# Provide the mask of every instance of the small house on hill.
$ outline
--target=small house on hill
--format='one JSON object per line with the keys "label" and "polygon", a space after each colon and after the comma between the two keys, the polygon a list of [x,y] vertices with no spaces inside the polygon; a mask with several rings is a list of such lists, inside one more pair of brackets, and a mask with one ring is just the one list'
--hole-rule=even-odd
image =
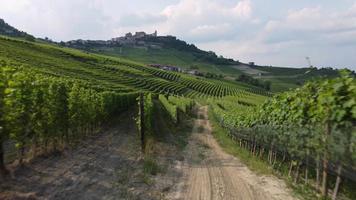
{"label": "small house on hill", "polygon": [[201,73],[197,70],[190,70],[186,72],[189,74],[194,75],[198,75]]}
{"label": "small house on hill", "polygon": [[150,64],[147,66],[158,68],[160,69],[169,71],[182,72],[182,69],[180,67],[174,66],[165,65],[157,64]]}

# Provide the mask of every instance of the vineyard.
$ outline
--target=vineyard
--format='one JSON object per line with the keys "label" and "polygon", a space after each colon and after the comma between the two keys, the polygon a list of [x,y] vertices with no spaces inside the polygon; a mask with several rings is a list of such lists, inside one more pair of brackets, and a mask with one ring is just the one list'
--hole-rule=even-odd
{"label": "vineyard", "polygon": [[356,182],[355,171],[356,151],[355,147],[356,105],[356,86],[355,77],[345,71],[342,77],[330,80],[311,82],[296,90],[278,95],[257,106],[253,99],[241,101],[235,98],[222,101],[211,102],[212,111],[222,126],[226,128],[234,140],[242,147],[248,149],[251,155],[266,159],[268,163],[278,170],[288,163],[288,176],[293,178],[296,184],[302,176],[305,184],[312,182],[316,189],[320,191],[323,196],[327,196],[329,187],[334,186],[332,196],[335,200],[340,188],[341,179]]}
{"label": "vineyard", "polygon": [[168,99],[163,95],[153,95],[151,92],[146,94],[141,94],[139,98],[138,104],[139,110],[138,115],[136,119],[136,123],[140,132],[141,142],[141,147],[143,152],[145,152],[147,138],[155,136],[155,132],[154,127],[156,122],[155,121],[154,116],[158,106],[162,106],[164,113],[161,115],[165,115],[170,116],[166,123],[171,122],[176,125],[180,124],[181,115],[183,114],[190,115],[195,104],[193,100],[183,97],[179,97],[169,96]]}
{"label": "vineyard", "polygon": [[48,155],[74,147],[79,142],[100,132],[108,121],[126,110],[134,109],[141,142],[142,153],[145,153],[147,139],[155,135],[157,110],[162,110],[164,120],[175,126],[183,125],[185,117],[192,117],[196,107],[207,104],[213,116],[226,131],[237,146],[248,151],[250,155],[265,161],[276,171],[289,178],[296,184],[303,184],[319,193],[323,198],[330,194],[335,200],[340,190],[344,193],[350,192],[356,183],[356,86],[355,75],[347,71],[342,71],[339,77],[332,79],[323,79],[312,81],[297,89],[277,94],[271,93],[263,89],[229,80],[200,77],[150,67],[128,60],[91,53],[39,42],[32,42],[0,36],[0,171],[2,175],[8,174],[7,165],[15,161],[21,166],[26,159],[42,155]]}
{"label": "vineyard", "polygon": [[[0,72],[1,80],[0,102],[1,114],[1,144],[5,143],[9,137],[19,151],[18,159],[21,166],[25,154],[31,154],[35,157],[37,153],[44,152],[49,153],[73,144],[78,141],[87,136],[96,133],[106,120],[116,113],[128,108],[136,102],[137,93],[120,93],[108,90],[99,90],[91,87],[84,82],[71,80],[63,78],[49,77],[44,75],[31,72],[27,69],[6,67],[2,67]],[[5,159],[3,149],[1,149],[0,168],[5,174]]]}
{"label": "vineyard", "polygon": [[[179,114],[188,112],[192,109],[193,101],[189,98],[202,97],[213,97],[220,98],[227,95],[245,96],[249,94],[248,88],[228,83],[221,82],[217,83],[212,80],[185,75],[145,66],[134,62],[116,58],[82,52],[77,50],[5,37],[0,37],[0,63],[2,76],[1,113],[1,124],[2,130],[1,143],[14,143],[19,153],[12,155],[5,155],[1,150],[1,168],[5,169],[4,164],[16,158],[22,163],[23,157],[34,156],[42,151],[49,152],[58,150],[98,131],[104,121],[114,114],[127,108],[135,103],[139,92],[166,95],[166,96],[159,95],[157,99],[163,106],[175,124],[179,122]],[[152,112],[147,110],[146,114]],[[56,130],[53,134],[52,130]]]}
{"label": "vineyard", "polygon": [[0,37],[0,64],[14,67],[21,66],[25,68],[30,68],[39,73],[57,77],[63,77],[78,80],[85,81],[90,85],[120,92],[134,92],[138,91],[168,94],[190,97],[190,98],[199,97],[221,97],[229,95],[239,95],[252,92],[264,95],[270,95],[259,89],[253,90],[237,84],[232,84],[222,81],[218,82],[203,78],[199,78],[186,75],[145,66],[134,62],[116,58],[93,54],[86,53],[76,50],[51,45],[35,43],[8,38]]}

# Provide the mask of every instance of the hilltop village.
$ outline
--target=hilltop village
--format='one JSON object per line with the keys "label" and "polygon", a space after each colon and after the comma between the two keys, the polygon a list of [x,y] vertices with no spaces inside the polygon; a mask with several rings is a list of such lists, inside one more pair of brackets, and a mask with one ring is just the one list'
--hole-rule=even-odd
{"label": "hilltop village", "polygon": [[[110,40],[86,40],[80,39],[76,40],[72,40],[61,44],[69,47],[75,47],[79,48],[84,46],[107,47],[109,46],[114,47],[130,47],[148,49],[161,49],[165,44],[170,43],[174,43],[178,39],[174,36],[158,36],[157,31],[153,33],[149,34],[142,31],[140,32],[135,32],[134,34],[130,32],[125,34],[125,36],[117,37],[113,38]],[[169,65],[160,64],[154,63],[156,64],[148,64],[148,66],[161,69],[163,70],[170,71],[185,73],[199,76],[204,74],[195,69],[191,69],[187,70],[182,67]]]}
{"label": "hilltop village", "polygon": [[157,36],[157,31],[153,32],[155,33],[149,34],[146,33],[142,31],[140,32],[135,32],[135,35],[130,32],[125,34],[125,36],[117,37],[113,38],[110,40],[85,40],[81,39],[68,41],[63,45],[68,46],[84,45],[103,46],[126,46],[142,48],[154,48],[158,49],[162,48],[161,41],[167,41],[172,40],[170,41],[176,40],[176,37],[172,36]]}

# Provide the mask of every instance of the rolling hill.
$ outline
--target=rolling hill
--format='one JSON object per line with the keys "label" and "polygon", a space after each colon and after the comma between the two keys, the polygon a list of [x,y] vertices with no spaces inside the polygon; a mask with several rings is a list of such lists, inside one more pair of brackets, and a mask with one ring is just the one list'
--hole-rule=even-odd
{"label": "rolling hill", "polygon": [[[26,60],[25,57],[31,55],[40,59],[36,61],[46,62],[48,67],[53,63],[41,59],[44,53],[54,53],[53,58],[54,66],[60,63],[75,62],[68,65],[78,66],[77,72],[82,70],[79,66],[84,66],[99,65],[103,66],[116,64],[125,65],[127,60],[133,60],[142,64],[134,63],[142,67],[139,69],[146,69],[146,65],[151,64],[157,64],[175,66],[187,70],[196,70],[210,78],[214,77],[216,81],[232,84],[236,87],[245,89],[248,88],[260,90],[264,90],[264,88],[254,86],[251,83],[242,81],[234,81],[242,75],[246,75],[263,82],[269,81],[271,84],[270,88],[272,92],[278,92],[297,87],[309,80],[321,77],[334,77],[338,75],[337,70],[326,68],[319,69],[315,68],[291,68],[260,66],[246,64],[232,59],[228,59],[217,55],[213,52],[204,51],[173,36],[157,36],[157,33],[151,34],[147,34],[143,32],[136,32],[135,35],[128,33],[123,37],[115,38],[106,41],[96,40],[75,40],[57,43],[49,40],[37,39],[33,36],[24,32],[18,30],[0,19],[0,35],[21,38],[27,41],[37,41],[37,43],[26,43],[4,38],[1,39],[4,44],[2,48],[3,52],[7,51],[6,47],[17,49],[20,53],[28,52],[21,58],[22,53],[18,55],[17,62],[27,64],[29,63],[24,61],[19,61],[20,58]],[[81,62],[86,59],[80,57],[82,55],[98,58],[95,62]],[[117,82],[115,87],[126,88],[135,88],[135,86]],[[140,74],[142,71],[136,71],[136,78],[143,76],[147,76],[147,74]],[[72,55],[68,55],[67,51],[76,54],[80,54],[79,58]],[[32,44],[38,52],[30,51]],[[189,89],[180,93],[189,94]],[[73,48],[81,50],[88,53],[73,50]],[[35,62],[37,66],[43,66],[43,62],[39,64]],[[167,79],[161,77],[161,81],[167,81]],[[51,47],[49,52],[43,50]],[[104,76],[105,72],[100,71],[101,75]],[[129,70],[139,70],[131,67]],[[160,72],[169,74],[172,72]],[[179,77],[185,77],[181,73]],[[152,71],[157,69],[148,68]],[[199,80],[205,79],[201,76]],[[57,54],[62,55],[57,58]],[[9,56],[8,60],[13,60]],[[195,76],[193,79],[199,79]],[[59,71],[60,67],[55,70]],[[70,61],[66,60],[70,57]],[[79,61],[80,65],[76,65]],[[103,61],[106,65],[102,65]]]}
{"label": "rolling hill", "polygon": [[297,87],[307,81],[315,78],[328,77],[334,77],[338,75],[337,70],[329,68],[298,68],[278,67],[251,65],[234,60],[218,56],[212,51],[204,51],[173,36],[159,36],[152,34],[147,34],[143,32],[136,32],[135,36],[129,33],[125,36],[105,41],[81,40],[74,40],[61,44],[69,47],[84,50],[89,52],[130,59],[146,64],[157,64],[178,66],[183,69],[193,69],[198,70],[203,73],[211,73],[221,75],[226,79],[230,80],[234,80],[243,74],[265,81],[270,81],[272,84],[272,91],[277,92]]}
{"label": "rolling hill", "polygon": [[119,58],[83,52],[75,49],[65,48],[59,46],[4,37],[0,37],[0,62],[3,66],[7,65],[14,66],[20,66],[53,76],[66,77],[72,79],[78,79],[86,82],[94,87],[100,87],[121,92],[147,91],[159,93],[166,93],[191,97],[219,96],[236,95],[242,94],[250,92],[267,95],[268,93],[264,90],[241,83],[231,83],[227,81],[218,81],[184,74],[176,72],[171,72],[146,66],[142,64]]}

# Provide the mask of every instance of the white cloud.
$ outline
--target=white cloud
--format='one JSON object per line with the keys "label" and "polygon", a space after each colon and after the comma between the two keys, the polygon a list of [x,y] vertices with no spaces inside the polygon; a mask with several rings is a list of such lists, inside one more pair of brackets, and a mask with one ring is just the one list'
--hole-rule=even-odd
{"label": "white cloud", "polygon": [[98,38],[109,35],[104,33],[106,28],[110,23],[109,16],[105,16],[103,12],[95,7],[95,1],[79,0],[73,1],[69,4],[67,0],[61,1],[21,0],[19,2],[15,1],[8,1],[0,0],[5,2],[13,9],[8,9],[4,7],[0,6],[0,13],[4,12],[7,13],[5,20],[19,29],[26,31],[38,37],[43,37],[47,36],[53,39],[60,40],[67,40],[75,38]]}
{"label": "white cloud", "polygon": [[41,38],[46,36],[58,40],[68,40],[80,38],[87,39],[107,39],[121,35],[127,32],[143,31],[152,32],[156,30],[162,35],[170,34],[208,50],[213,50],[222,55],[235,58],[244,61],[255,61],[261,64],[294,65],[299,66],[304,65],[304,58],[307,54],[312,57],[316,65],[351,65],[356,63],[356,14],[356,0],[340,1],[336,2],[320,0],[310,1],[304,0],[279,4],[271,6],[271,1],[261,0],[157,0],[153,1],[141,0],[90,0],[0,0],[0,18],[4,18],[8,23]]}
{"label": "white cloud", "polygon": [[233,14],[240,18],[249,18],[251,16],[252,12],[251,4],[250,0],[245,0],[238,2],[238,3],[232,10]]}
{"label": "white cloud", "polygon": [[332,34],[336,32],[343,32],[356,31],[356,9],[352,8],[346,11],[342,12],[329,12],[323,9],[319,6],[320,7],[309,8],[305,8],[298,10],[293,10],[289,12],[288,16],[284,19],[276,21],[269,21],[265,27],[265,32],[271,35],[277,35],[278,39],[282,41],[291,37],[300,40],[308,39],[309,37],[318,38],[322,37],[328,34]]}
{"label": "white cloud", "polygon": [[142,13],[138,13],[136,14],[130,14],[122,16],[119,21],[119,25],[124,26],[133,27],[150,24],[154,24],[162,22],[168,19],[166,17],[165,15],[158,14]]}
{"label": "white cloud", "polygon": [[9,12],[9,13],[13,12],[17,12],[22,11],[31,4],[30,0],[18,0],[14,1],[0,1],[1,4],[0,9],[1,12]]}
{"label": "white cloud", "polygon": [[172,34],[176,34],[191,41],[198,41],[215,40],[224,37],[230,37],[234,32],[235,34],[238,27],[245,23],[252,23],[253,19],[251,18],[252,14],[252,6],[250,0],[242,0],[237,2],[231,6],[231,3],[226,3],[216,0],[207,1],[205,0],[180,0],[177,4],[169,5],[160,13],[168,18],[164,23],[160,24],[160,30],[163,30],[167,33]]}
{"label": "white cloud", "polygon": [[205,25],[197,26],[197,27],[192,29],[191,32],[191,34],[195,35],[199,35],[203,34],[207,32],[212,33],[223,33],[229,31],[231,27],[231,25],[227,23],[223,23],[225,24],[209,25]]}
{"label": "white cloud", "polygon": [[306,66],[305,56],[311,56],[316,66],[341,66],[353,68],[355,69],[356,65],[356,40],[356,3],[347,10],[330,12],[321,6],[311,7],[307,7],[296,10],[289,10],[286,16],[279,19],[267,20],[260,29],[250,30],[251,34],[243,38],[237,38],[226,41],[216,41],[201,43],[197,46],[211,50],[216,50],[218,54],[221,54],[238,59],[246,62],[251,61],[255,61],[260,64],[267,64],[291,66]]}

